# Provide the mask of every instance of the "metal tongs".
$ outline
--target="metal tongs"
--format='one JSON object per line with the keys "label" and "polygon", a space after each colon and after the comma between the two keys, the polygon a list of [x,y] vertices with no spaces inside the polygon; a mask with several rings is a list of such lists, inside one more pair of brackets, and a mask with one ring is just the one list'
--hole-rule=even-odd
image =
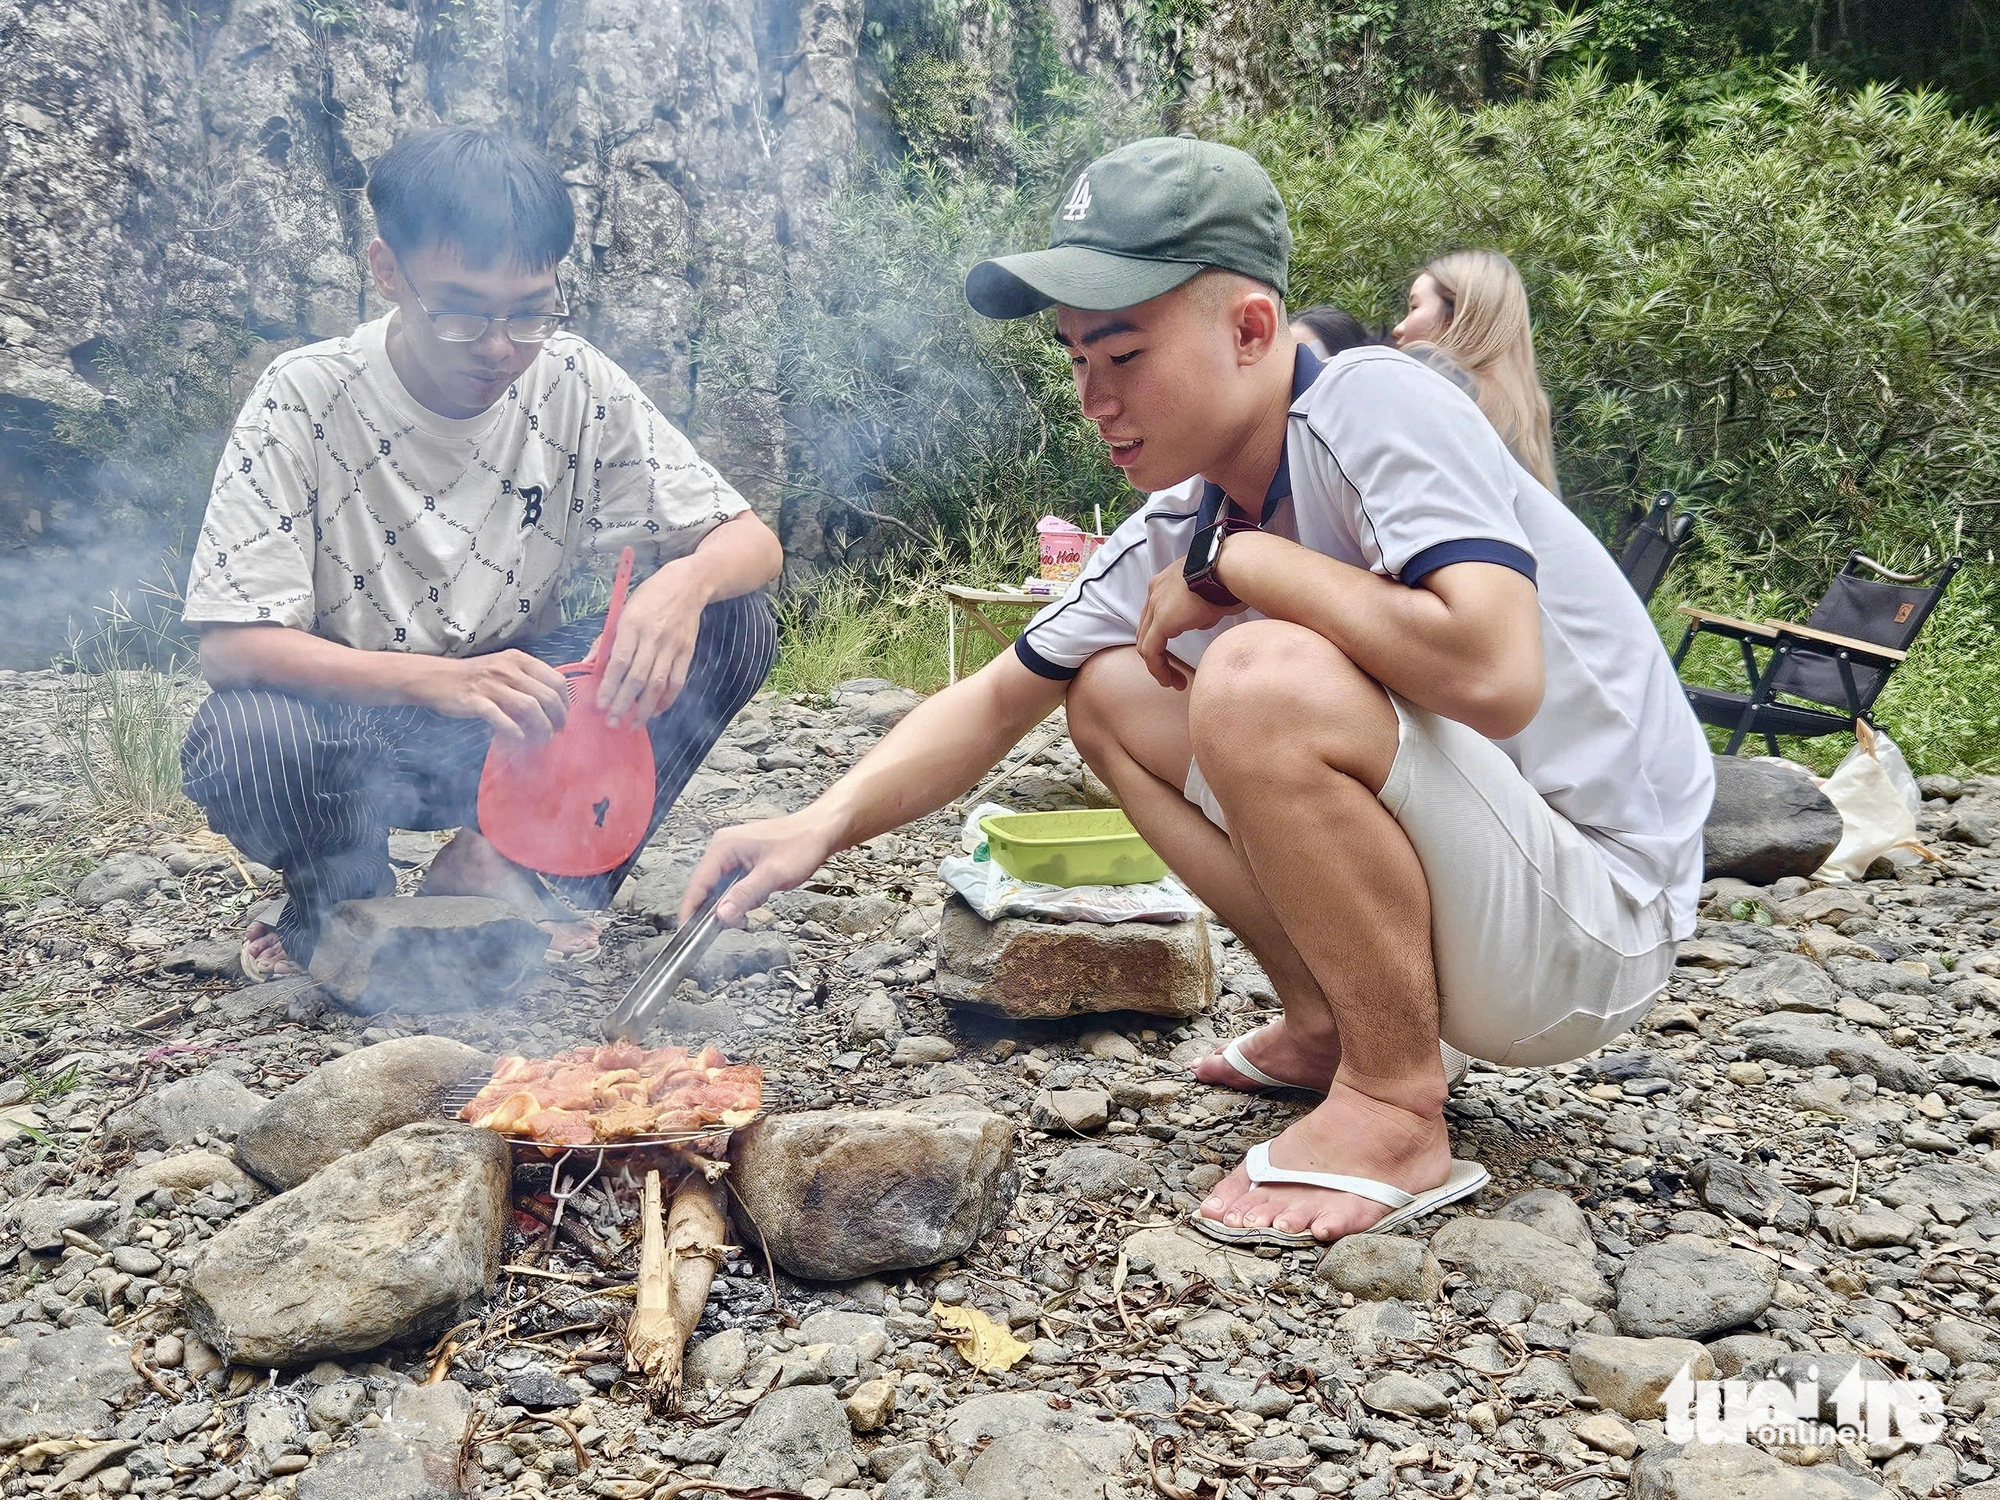
{"label": "metal tongs", "polygon": [[616,1011],[606,1021],[603,1032],[610,1041],[638,1041],[643,1037],[655,1012],[689,974],[722,926],[716,912],[721,899],[744,873],[735,869],[719,879],[690,919],[639,976]]}

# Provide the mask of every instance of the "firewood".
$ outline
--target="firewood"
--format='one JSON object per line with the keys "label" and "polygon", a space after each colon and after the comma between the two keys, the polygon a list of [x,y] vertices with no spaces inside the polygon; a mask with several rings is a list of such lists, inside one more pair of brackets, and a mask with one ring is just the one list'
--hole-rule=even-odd
{"label": "firewood", "polygon": [[685,1346],[702,1316],[718,1264],[727,1253],[726,1226],[718,1188],[694,1173],[674,1190],[671,1209],[663,1226],[660,1175],[655,1169],[647,1173],[642,1204],[642,1244],[635,1310],[625,1335],[630,1364],[642,1373],[648,1393],[657,1404],[669,1409],[679,1402]]}
{"label": "firewood", "polygon": [[672,1310],[672,1285],[665,1246],[660,1172],[656,1169],[648,1171],[643,1188],[641,1213],[642,1241],[635,1309],[628,1324],[625,1339],[629,1365],[642,1373],[650,1390],[662,1390],[661,1375],[671,1367],[677,1373],[682,1355]]}

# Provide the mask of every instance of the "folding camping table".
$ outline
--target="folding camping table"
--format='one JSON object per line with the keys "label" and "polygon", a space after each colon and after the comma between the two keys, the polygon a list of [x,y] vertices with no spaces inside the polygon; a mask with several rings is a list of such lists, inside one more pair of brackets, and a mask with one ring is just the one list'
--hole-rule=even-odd
{"label": "folding camping table", "polygon": [[948,682],[956,682],[958,675],[959,646],[962,632],[981,631],[1005,649],[1026,622],[1025,617],[1013,625],[1013,635],[988,617],[987,610],[1023,610],[1031,614],[1051,602],[1051,597],[1032,595],[1018,588],[997,590],[976,589],[960,585],[944,585],[943,592],[946,597],[945,615],[948,639]]}

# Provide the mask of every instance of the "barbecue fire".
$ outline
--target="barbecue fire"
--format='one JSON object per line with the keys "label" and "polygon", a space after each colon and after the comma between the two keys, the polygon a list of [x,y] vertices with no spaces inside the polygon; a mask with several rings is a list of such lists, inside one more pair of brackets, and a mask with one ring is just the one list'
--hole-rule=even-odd
{"label": "barbecue fire", "polygon": [[580,1048],[545,1059],[501,1057],[491,1079],[459,1113],[471,1125],[554,1146],[588,1146],[647,1137],[734,1128],[750,1123],[761,1109],[763,1073],[755,1064],[732,1064],[712,1045],[692,1054],[680,1047],[645,1048],[623,1041],[594,1048]]}

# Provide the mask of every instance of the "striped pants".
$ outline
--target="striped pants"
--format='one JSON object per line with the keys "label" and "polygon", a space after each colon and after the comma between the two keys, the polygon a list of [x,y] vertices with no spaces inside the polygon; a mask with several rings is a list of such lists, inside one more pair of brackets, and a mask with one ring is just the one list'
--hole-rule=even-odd
{"label": "striped pants", "polygon": [[[387,840],[391,828],[430,830],[477,826],[477,790],[493,729],[485,720],[444,717],[413,706],[370,707],[302,698],[263,689],[223,689],[212,693],[195,714],[181,753],[185,791],[207,813],[210,825],[249,857],[284,873],[288,900],[276,928],[291,958],[306,963],[328,914],[336,903],[394,892]],[[648,724],[656,769],[656,798],[649,838],[729,722],[762,685],[775,659],[778,627],[766,596],[754,593],[712,604],[703,612],[689,675],[677,700]],[[603,626],[602,614],[570,622],[520,648],[555,666],[583,657]],[[549,886],[579,908],[605,908],[638,857],[598,877],[548,877]]]}

